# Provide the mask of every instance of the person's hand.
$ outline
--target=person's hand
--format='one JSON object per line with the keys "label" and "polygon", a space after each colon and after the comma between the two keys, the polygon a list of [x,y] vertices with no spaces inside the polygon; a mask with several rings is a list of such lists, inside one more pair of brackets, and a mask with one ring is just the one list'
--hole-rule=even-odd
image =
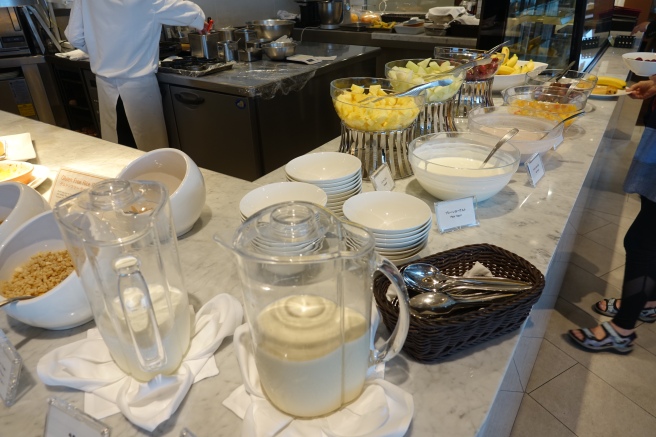
{"label": "person's hand", "polygon": [[646,29],[650,22],[649,21],[645,21],[645,22],[640,23],[634,27],[631,33],[632,34],[638,33],[639,32],[643,32],[643,34],[646,30]]}
{"label": "person's hand", "polygon": [[[656,82],[650,78],[650,79],[645,81],[641,81],[627,88],[627,92],[630,92],[629,96],[634,99],[646,99],[656,95]],[[651,76],[654,77],[656,80],[656,76]]]}

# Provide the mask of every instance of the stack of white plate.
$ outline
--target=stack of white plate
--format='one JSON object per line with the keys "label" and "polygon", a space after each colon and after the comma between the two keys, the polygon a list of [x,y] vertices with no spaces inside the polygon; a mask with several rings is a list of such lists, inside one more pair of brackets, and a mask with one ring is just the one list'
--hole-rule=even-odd
{"label": "stack of white plate", "polygon": [[352,155],[336,152],[320,152],[301,156],[292,160],[284,167],[288,180],[309,183],[321,188],[327,195],[327,202],[326,207],[338,216],[343,217],[342,206],[349,198],[361,192],[362,188],[362,180],[361,161]]}
{"label": "stack of white plate", "polygon": [[256,188],[245,195],[240,202],[239,207],[242,221],[244,221],[253,214],[267,207],[278,203],[290,201],[305,201],[314,203],[325,207],[328,200],[327,194],[320,188],[312,184],[300,182],[281,182],[266,185]]}
{"label": "stack of white plate", "polygon": [[376,251],[396,264],[401,264],[411,260],[426,246],[432,223],[432,213],[430,207],[423,201],[413,196],[403,193],[383,191],[362,193],[347,200],[343,207],[344,216],[349,220],[367,227],[371,231],[375,238]]}

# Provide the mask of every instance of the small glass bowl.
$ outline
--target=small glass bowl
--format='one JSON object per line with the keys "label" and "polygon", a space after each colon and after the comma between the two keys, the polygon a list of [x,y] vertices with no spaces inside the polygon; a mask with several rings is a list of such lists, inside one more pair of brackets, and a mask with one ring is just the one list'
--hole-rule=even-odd
{"label": "small glass bowl", "polygon": [[[565,74],[557,83],[565,88],[573,87],[575,90],[583,92],[588,97],[592,92],[597,83],[598,77],[592,74],[581,71],[569,70]],[[540,71],[529,72],[527,76],[526,85],[554,85],[553,77],[563,70],[557,69],[545,69]]]}

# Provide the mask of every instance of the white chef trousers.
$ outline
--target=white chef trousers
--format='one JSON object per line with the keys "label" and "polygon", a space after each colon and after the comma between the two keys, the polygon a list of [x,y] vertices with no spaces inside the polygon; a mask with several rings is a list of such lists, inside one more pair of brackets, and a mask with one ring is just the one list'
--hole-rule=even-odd
{"label": "white chef trousers", "polygon": [[121,97],[129,124],[138,149],[145,151],[169,147],[162,102],[159,85],[155,73],[141,77],[128,79],[96,76],[100,111],[100,119],[102,139],[118,144],[116,107],[119,96]]}

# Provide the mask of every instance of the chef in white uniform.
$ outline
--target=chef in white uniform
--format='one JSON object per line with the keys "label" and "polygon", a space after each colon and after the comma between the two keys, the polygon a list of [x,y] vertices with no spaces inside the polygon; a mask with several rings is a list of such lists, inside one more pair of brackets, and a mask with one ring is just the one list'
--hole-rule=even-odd
{"label": "chef in white uniform", "polygon": [[88,54],[92,72],[96,75],[99,99],[102,139],[118,143],[116,109],[119,96],[122,101],[130,128],[138,149],[147,151],[168,146],[161,96],[156,76],[158,61],[159,40],[162,24],[184,26],[202,29],[205,17],[200,7],[191,1],[179,0],[75,0],[72,7],[68,26],[64,33],[72,45]]}

